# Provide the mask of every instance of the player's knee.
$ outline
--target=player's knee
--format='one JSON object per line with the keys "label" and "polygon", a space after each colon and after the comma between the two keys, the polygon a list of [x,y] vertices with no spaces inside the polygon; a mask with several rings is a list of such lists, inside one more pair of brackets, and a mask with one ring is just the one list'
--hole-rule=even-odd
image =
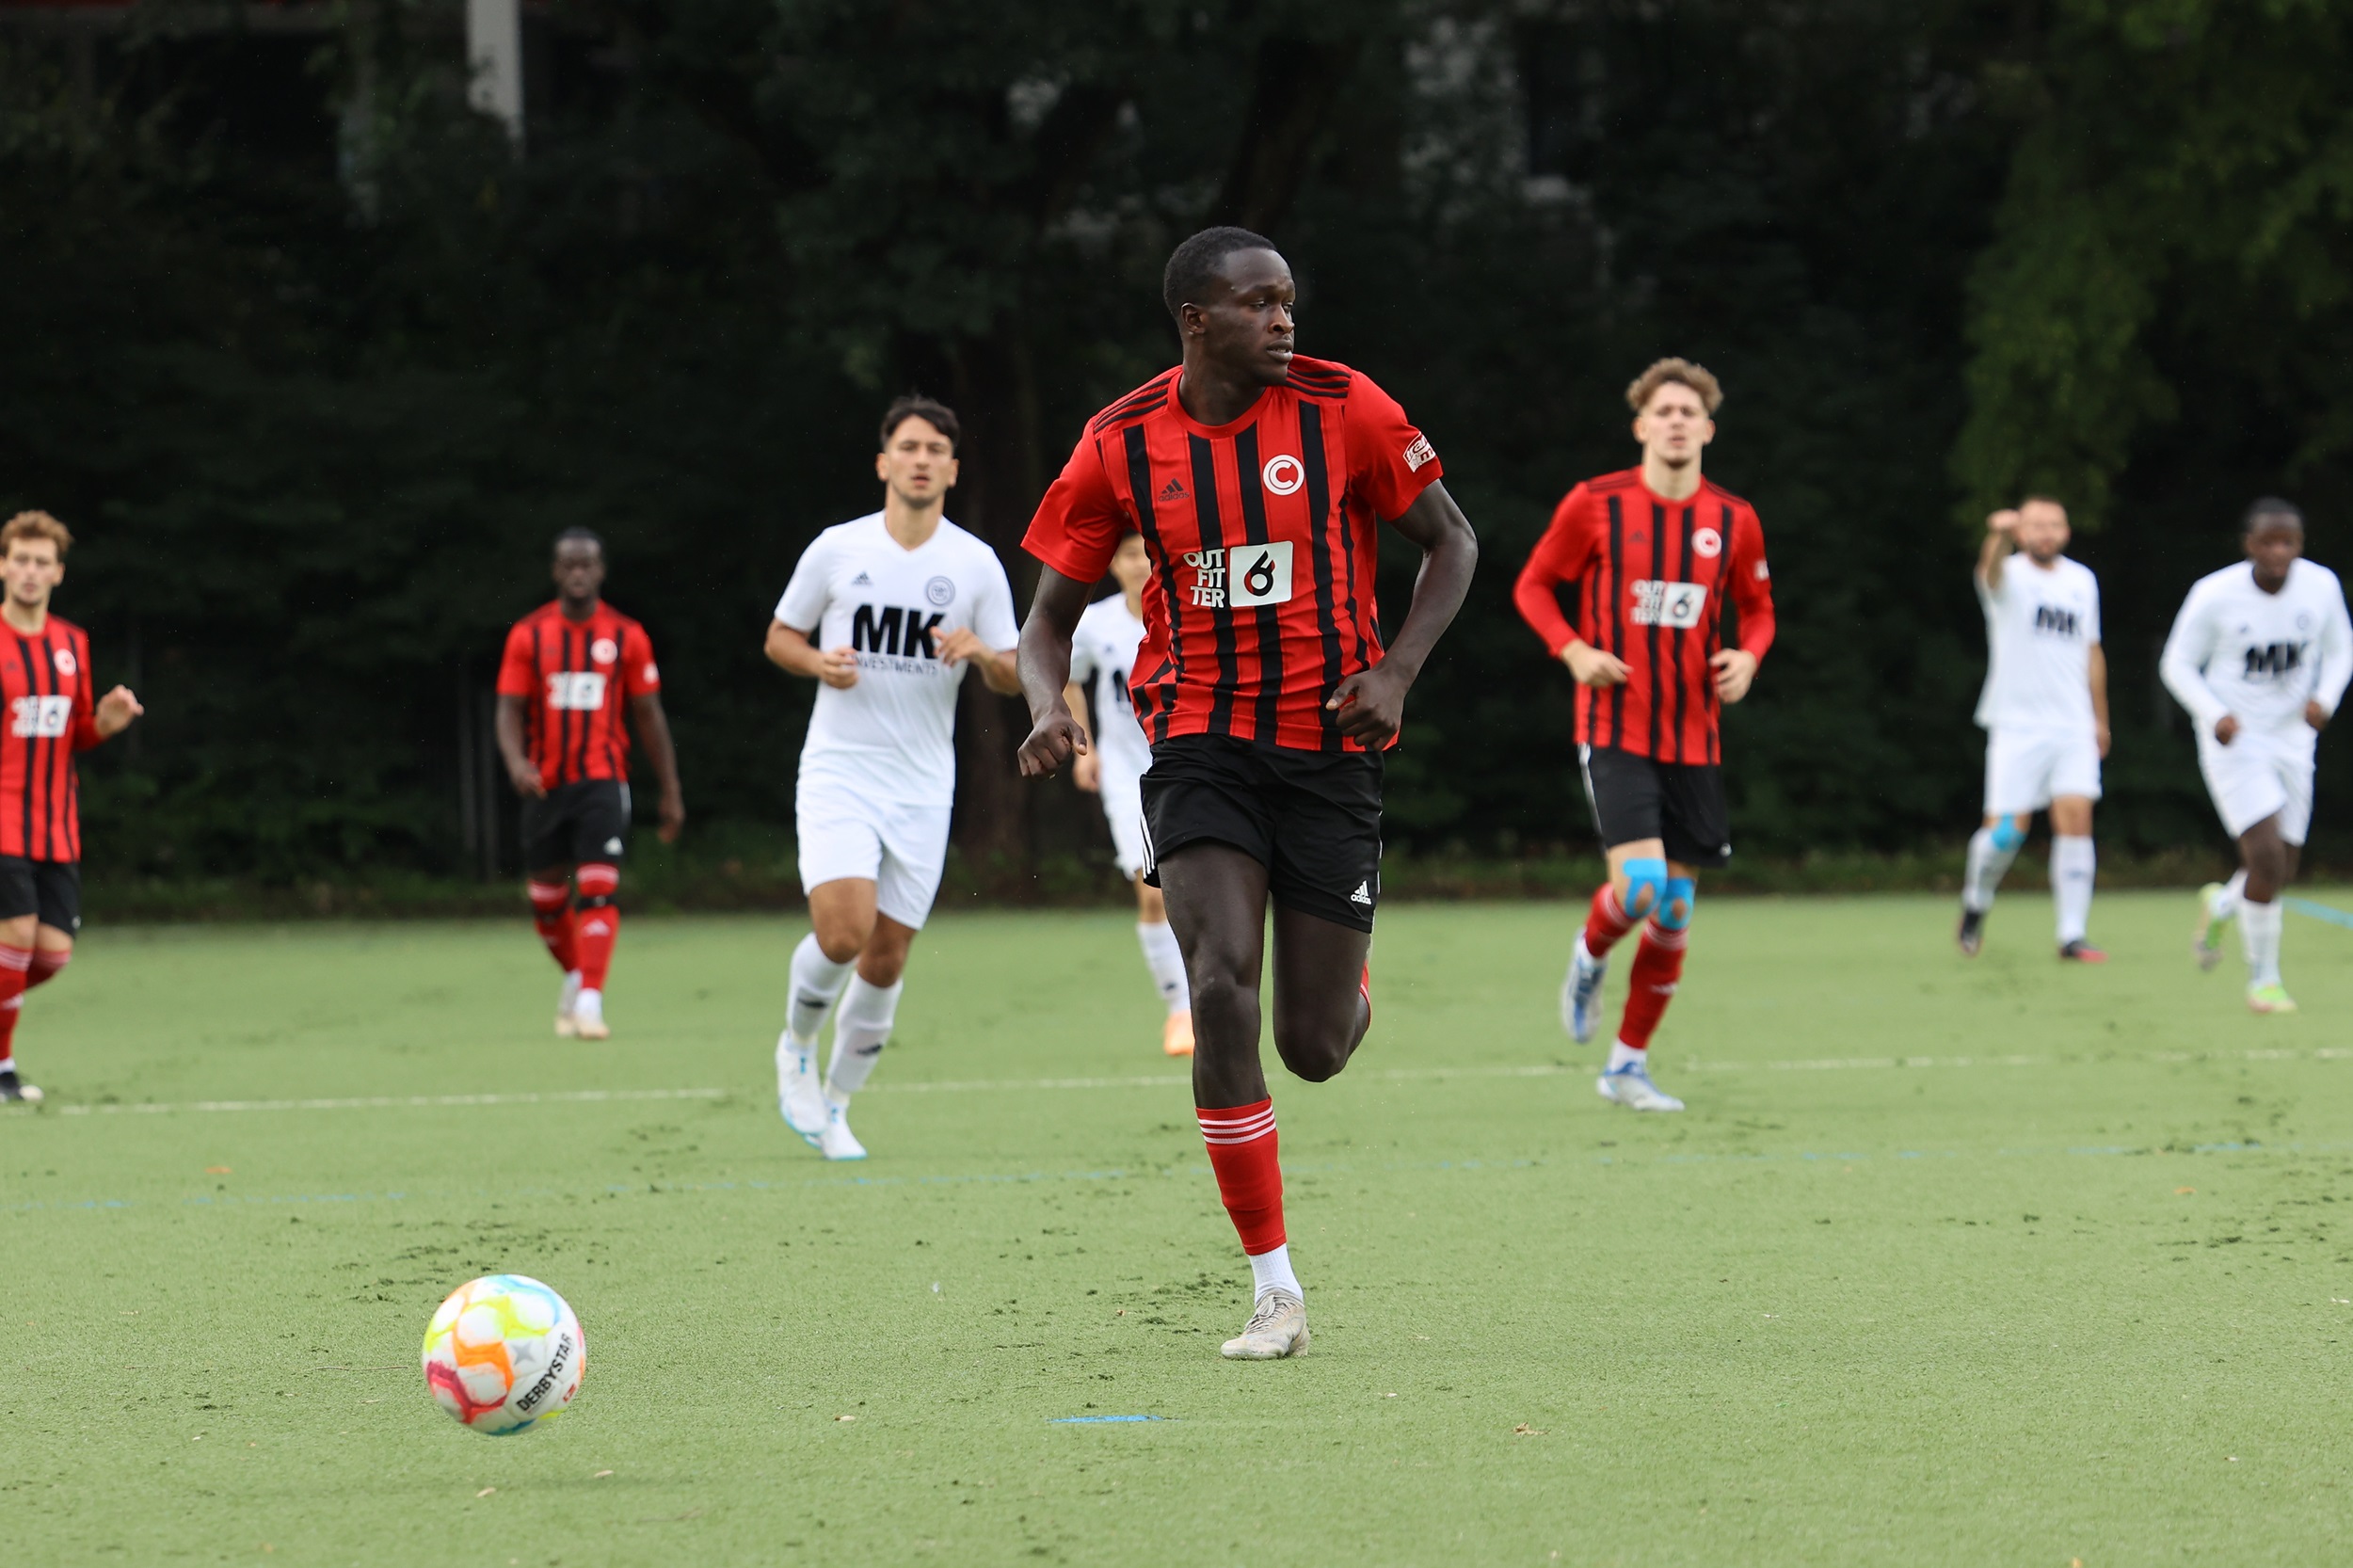
{"label": "player's knee", "polygon": [[547,881],[535,878],[527,882],[527,895],[536,913],[542,916],[553,916],[561,913],[568,904],[571,896],[570,888],[560,880]]}
{"label": "player's knee", "polygon": [[1323,1082],[1336,1076],[1346,1064],[1353,1049],[1353,1020],[1331,1019],[1305,1020],[1278,1016],[1274,1033],[1277,1051],[1289,1072],[1309,1082]]}
{"label": "player's knee", "polygon": [[1997,820],[1991,830],[1991,842],[1996,851],[2006,854],[2015,851],[2025,843],[2026,835],[2024,818],[2005,817]]}
{"label": "player's knee", "polygon": [[1638,920],[1646,917],[1658,908],[1668,888],[1667,862],[1662,858],[1642,858],[1625,861],[1623,869],[1627,886],[1621,898],[1621,904],[1627,916]]}
{"label": "player's knee", "polygon": [[578,904],[583,908],[609,907],[614,902],[620,879],[618,866],[602,863],[582,864],[576,872],[574,880],[579,893]]}
{"label": "player's knee", "polygon": [[1653,920],[1664,930],[1678,931],[1689,929],[1692,917],[1696,884],[1694,878],[1671,876],[1664,881],[1662,901]]}

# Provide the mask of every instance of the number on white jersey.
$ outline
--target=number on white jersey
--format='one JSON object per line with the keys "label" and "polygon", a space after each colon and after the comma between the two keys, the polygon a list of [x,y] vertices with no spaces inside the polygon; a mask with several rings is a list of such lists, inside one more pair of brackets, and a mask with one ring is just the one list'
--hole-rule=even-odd
{"label": "number on white jersey", "polygon": [[547,676],[547,703],[552,710],[579,712],[597,711],[604,707],[607,677],[601,672],[549,672]]}

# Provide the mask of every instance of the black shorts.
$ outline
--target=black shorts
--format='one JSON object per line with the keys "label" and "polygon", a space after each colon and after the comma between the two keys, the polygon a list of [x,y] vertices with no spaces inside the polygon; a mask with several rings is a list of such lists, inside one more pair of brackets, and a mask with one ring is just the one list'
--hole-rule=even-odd
{"label": "black shorts", "polygon": [[0,920],[37,915],[39,923],[77,935],[81,924],[79,863],[32,860],[18,856],[0,856]]}
{"label": "black shorts", "polygon": [[1663,840],[1665,858],[1705,870],[1728,865],[1733,852],[1719,765],[1664,763],[1613,747],[1578,747],[1585,789],[1604,848],[1654,838]]}
{"label": "black shorts", "polygon": [[1229,844],[1268,867],[1272,895],[1278,905],[1370,933],[1379,896],[1383,760],[1378,752],[1326,752],[1282,748],[1219,735],[1176,736],[1154,746],[1152,764],[1141,780],[1148,884],[1159,887],[1158,861],[1205,840]]}
{"label": "black shorts", "polygon": [[629,786],[619,781],[589,779],[560,786],[540,800],[524,800],[520,818],[526,872],[588,862],[618,863],[624,855],[632,807]]}

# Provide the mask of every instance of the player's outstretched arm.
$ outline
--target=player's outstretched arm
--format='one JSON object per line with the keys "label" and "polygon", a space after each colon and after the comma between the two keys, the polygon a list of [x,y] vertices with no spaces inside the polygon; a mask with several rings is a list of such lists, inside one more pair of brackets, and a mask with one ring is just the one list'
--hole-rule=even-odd
{"label": "player's outstretched arm", "polygon": [[498,695],[494,719],[495,738],[513,787],[523,798],[545,799],[546,790],[537,768],[529,759],[524,744],[524,697],[503,692]]}
{"label": "player's outstretched arm", "polygon": [[1325,704],[1338,714],[1337,727],[1344,736],[1374,744],[1385,744],[1401,728],[1404,698],[1436,642],[1458,613],[1476,568],[1480,547],[1471,525],[1438,480],[1431,482],[1392,526],[1423,551],[1423,561],[1405,618],[1378,665],[1341,680]]}
{"label": "player's outstretched arm", "polygon": [[634,694],[630,700],[632,721],[654,772],[659,791],[657,836],[665,843],[677,842],[686,816],[673,743],[658,691]]}
{"label": "player's outstretched arm", "polygon": [[1051,566],[1043,566],[1031,609],[1018,639],[1017,664],[1021,691],[1030,707],[1034,728],[1018,750],[1019,768],[1023,776],[1042,776],[1057,771],[1072,755],[1089,750],[1088,737],[1064,698],[1069,680],[1072,639],[1092,585],[1066,576]]}
{"label": "player's outstretched arm", "polygon": [[1987,520],[1987,535],[1982,544],[1976,570],[1977,578],[1990,593],[1999,594],[2003,586],[2004,566],[2009,555],[2016,550],[2016,532],[2021,515],[2016,509],[2005,508],[1992,513]]}
{"label": "player's outstretched arm", "polygon": [[766,637],[763,650],[771,662],[792,674],[816,679],[836,689],[849,689],[856,684],[858,674],[856,651],[847,648],[820,651],[806,633],[778,620],[773,621]]}

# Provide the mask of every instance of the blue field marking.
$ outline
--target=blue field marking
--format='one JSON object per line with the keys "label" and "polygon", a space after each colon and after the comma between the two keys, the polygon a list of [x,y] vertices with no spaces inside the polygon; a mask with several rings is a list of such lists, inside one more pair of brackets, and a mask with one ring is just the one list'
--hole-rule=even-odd
{"label": "blue field marking", "polygon": [[2348,913],[2301,897],[2288,896],[2281,901],[2285,908],[2340,927],[2353,928],[2353,913]]}
{"label": "blue field marking", "polygon": [[1050,1418],[1048,1424],[1074,1424],[1126,1423],[1158,1421],[1168,1418],[1154,1415],[1102,1415]]}

